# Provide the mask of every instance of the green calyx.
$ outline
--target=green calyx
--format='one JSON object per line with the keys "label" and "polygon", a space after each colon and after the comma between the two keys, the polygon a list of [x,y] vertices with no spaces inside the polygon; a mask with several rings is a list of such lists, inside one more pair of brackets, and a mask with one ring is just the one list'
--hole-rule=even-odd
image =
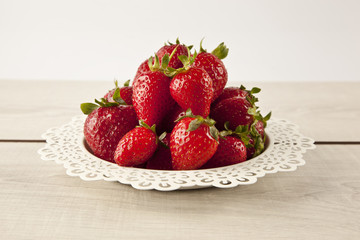
{"label": "green calyx", "polygon": [[95,98],[95,103],[97,104],[91,103],[82,103],[80,106],[80,108],[85,115],[88,115],[96,109],[100,107],[111,107],[120,105],[120,103],[116,102],[108,102],[105,98],[101,98],[100,101],[96,99]]}
{"label": "green calyx", "polygon": [[163,73],[167,76],[172,78],[173,77],[179,73],[188,70],[194,62],[197,55],[196,50],[192,57],[190,50],[192,46],[188,47],[187,45],[187,56],[183,55],[178,56],[178,59],[183,63],[183,67],[176,69],[172,68],[168,66],[169,63],[176,51],[178,46],[172,51],[172,52],[170,56],[166,53],[161,60],[161,64],[160,65],[160,60],[156,54],[155,53],[155,57],[150,57],[148,61],[148,64],[151,71],[159,71]]}
{"label": "green calyx", "polygon": [[[174,45],[178,45],[182,44],[179,39],[179,37],[177,37],[175,44],[169,41],[166,41],[168,42],[163,45],[169,46],[170,44],[170,46]],[[191,46],[187,46],[190,50],[193,48],[193,45],[189,45]],[[185,44],[182,45],[186,46]]]}
{"label": "green calyx", "polygon": [[156,125],[154,124],[150,127],[149,125],[142,120],[139,120],[139,127],[143,127],[152,131],[156,134]]}
{"label": "green calyx", "polygon": [[217,48],[214,49],[211,53],[216,56],[220,59],[223,59],[227,57],[229,50],[225,45],[223,41],[222,43],[219,44]]}
{"label": "green calyx", "polygon": [[172,77],[173,75],[172,73],[177,70],[169,67],[167,66],[175,53],[178,47],[179,46],[175,47],[170,56],[167,54],[164,55],[161,60],[161,64],[160,65],[160,60],[158,56],[155,53],[155,57],[153,57],[151,56],[148,61],[148,65],[151,71],[159,71],[163,73],[167,76]]}
{"label": "green calyx", "polygon": [[207,118],[203,118],[202,116],[193,114],[190,108],[186,110],[185,115],[176,120],[175,122],[181,121],[183,119],[190,117],[190,118],[194,118],[189,124],[188,129],[185,131],[191,132],[189,131],[194,131],[199,128],[202,124],[209,126],[210,134],[216,141],[218,141],[219,135],[219,131],[216,129],[215,124],[216,124],[215,120],[212,119],[208,117]]}
{"label": "green calyx", "polygon": [[169,146],[164,143],[163,140],[166,136],[167,134],[167,132],[163,132],[158,138],[159,141],[162,146],[169,149]]}
{"label": "green calyx", "polygon": [[247,90],[242,84],[240,87],[240,89],[247,92],[249,94],[246,96],[246,100],[250,103],[252,107],[248,109],[248,114],[253,116],[255,120],[260,121],[261,121],[264,123],[264,127],[266,127],[267,123],[267,122],[271,117],[271,112],[269,112],[264,118],[258,109],[260,108],[255,104],[258,102],[258,98],[253,95],[256,94],[260,92],[261,90],[261,89],[257,87],[253,87],[251,90]]}
{"label": "green calyx", "polygon": [[179,60],[182,62],[183,66],[183,67],[177,69],[169,68],[168,69],[168,75],[166,76],[172,77],[182,72],[184,72],[188,70],[193,64],[197,55],[197,54],[196,50],[192,56],[190,50],[190,49],[191,48],[187,47],[187,56],[183,55],[178,56]]}
{"label": "green calyx", "polygon": [[[156,144],[158,144],[159,140],[160,137],[162,136],[162,137],[161,141],[166,135],[166,131],[165,134],[163,133],[159,138],[157,135],[156,130],[156,126],[154,123],[151,127],[146,123],[142,120],[139,120],[139,126],[136,127],[143,127],[150,130],[155,134],[156,138]],[[163,135],[164,135],[163,137],[162,135]]]}
{"label": "green calyx", "polygon": [[242,140],[244,143],[246,147],[251,147],[250,141],[250,137],[249,126],[247,125],[238,125],[234,131],[229,128],[229,122],[226,122],[224,125],[225,130],[221,131],[220,133],[220,137],[224,138],[226,136],[235,136]]}
{"label": "green calyx", "polygon": [[[95,110],[100,107],[110,107],[122,105],[127,105],[125,101],[121,98],[120,93],[120,88],[118,87],[118,83],[116,79],[115,81],[114,80],[115,84],[116,87],[112,98],[115,101],[113,102],[109,102],[107,99],[103,98],[99,99],[101,100],[94,99],[95,103],[82,103],[80,106],[81,111],[86,115],[88,115]],[[124,86],[128,86],[130,81],[131,80],[129,80],[124,83]]]}
{"label": "green calyx", "polygon": [[254,147],[255,151],[252,157],[255,157],[262,153],[264,149],[265,145],[265,135],[263,139],[261,135],[259,132],[258,132],[255,126],[258,120],[255,120],[251,126],[250,127],[250,135],[254,142],[251,146]]}
{"label": "green calyx", "polygon": [[[220,59],[223,59],[227,57],[229,50],[224,43],[225,42],[223,42],[219,44],[211,53]],[[203,48],[202,44],[204,39],[204,37],[200,42],[200,53],[205,52],[207,52],[207,50]]]}
{"label": "green calyx", "polygon": [[202,40],[200,42],[200,53],[204,52],[208,52],[207,51],[205,48],[204,50],[202,44],[204,39],[203,37]]}
{"label": "green calyx", "polygon": [[248,90],[244,87],[246,86],[241,85],[240,88],[242,90],[247,92],[248,94],[248,96],[246,98],[251,104],[253,107],[257,101],[258,103],[258,98],[257,98],[253,95],[256,94],[260,92],[261,90],[261,89],[257,87],[254,87],[250,90]]}
{"label": "green calyx", "polygon": [[257,106],[255,106],[253,107],[248,109],[248,114],[253,116],[255,120],[256,121],[260,121],[264,123],[264,129],[267,125],[267,121],[270,120],[271,116],[272,113],[270,111],[265,117],[259,112],[261,111],[259,111]]}
{"label": "green calyx", "polygon": [[129,87],[130,83],[130,79],[129,79],[124,83],[124,87]]}

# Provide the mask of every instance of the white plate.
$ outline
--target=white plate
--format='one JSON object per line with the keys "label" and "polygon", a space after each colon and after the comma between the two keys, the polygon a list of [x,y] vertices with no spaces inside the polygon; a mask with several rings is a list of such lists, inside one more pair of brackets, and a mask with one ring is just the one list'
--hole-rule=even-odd
{"label": "white plate", "polygon": [[306,137],[299,133],[298,126],[286,120],[276,119],[271,119],[268,123],[266,130],[267,139],[265,151],[258,156],[245,162],[224,167],[198,170],[174,171],[152,170],[119,166],[96,157],[88,151],[85,144],[83,132],[83,127],[86,116],[76,116],[68,123],[60,127],[47,130],[42,136],[47,142],[45,147],[41,148],[38,152],[43,160],[52,160],[59,164],[64,165],[67,174],[71,176],[78,176],[82,179],[88,181],[96,180],[117,181],[124,184],[128,184],[137,189],[145,190],[154,189],[162,191],[170,191],[180,189],[192,189],[208,187],[230,188],[240,185],[246,185],[255,183],[259,177],[263,177],[267,173],[275,173],[281,171],[294,171],[297,167],[306,164],[302,156],[307,150],[315,148],[314,141],[310,138]]}

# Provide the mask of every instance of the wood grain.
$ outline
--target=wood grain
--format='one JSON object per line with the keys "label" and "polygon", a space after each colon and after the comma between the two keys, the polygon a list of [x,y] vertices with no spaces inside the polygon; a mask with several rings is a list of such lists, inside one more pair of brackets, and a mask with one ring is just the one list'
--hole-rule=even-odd
{"label": "wood grain", "polygon": [[[256,86],[262,87],[262,91],[259,95],[259,104],[265,113],[272,110],[273,117],[287,119],[299,125],[303,134],[313,138],[318,141],[360,141],[360,127],[358,123],[360,116],[360,108],[358,104],[360,100],[360,82],[346,83],[333,83],[317,82],[293,83],[241,83],[249,88]],[[1,116],[0,121],[0,139],[40,139],[41,134],[51,127],[59,126],[69,122],[73,116],[82,114],[79,108],[80,103],[91,101],[95,98],[101,98],[113,85],[112,81],[106,82],[26,81],[9,81],[1,80],[0,85],[0,95],[3,103],[0,107]]]}
{"label": "wood grain", "polygon": [[170,239],[318,239],[358,239],[360,235],[360,145],[323,145],[305,155],[306,164],[294,172],[270,174],[260,179],[256,184],[228,189],[206,188],[208,189],[169,192],[141,191],[119,183],[100,181],[87,182],[75,177],[66,176],[64,167],[51,162],[42,161],[36,152],[44,143],[0,143],[0,235],[2,239]]}

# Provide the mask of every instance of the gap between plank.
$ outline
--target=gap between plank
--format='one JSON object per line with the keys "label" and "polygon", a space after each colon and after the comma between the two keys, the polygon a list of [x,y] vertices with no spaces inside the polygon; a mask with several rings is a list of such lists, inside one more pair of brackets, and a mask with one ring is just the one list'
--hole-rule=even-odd
{"label": "gap between plank", "polygon": [[29,140],[13,139],[5,139],[1,140],[0,138],[0,142],[12,142],[16,143],[20,142],[25,143],[44,143],[47,141],[45,140]]}
{"label": "gap between plank", "polygon": [[356,145],[360,144],[360,141],[315,141],[315,145]]}

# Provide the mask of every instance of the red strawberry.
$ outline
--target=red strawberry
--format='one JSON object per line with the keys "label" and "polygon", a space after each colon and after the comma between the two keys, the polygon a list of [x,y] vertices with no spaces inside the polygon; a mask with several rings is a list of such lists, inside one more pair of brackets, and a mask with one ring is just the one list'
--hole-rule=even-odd
{"label": "red strawberry", "polygon": [[250,131],[249,136],[250,137],[249,144],[247,147],[247,159],[249,159],[257,156],[261,153],[262,153],[265,147],[265,132],[266,122],[270,119],[271,115],[271,113],[270,112],[267,116],[263,117],[260,114],[255,117],[259,119],[256,119],[254,122],[250,127]]}
{"label": "red strawberry", "polygon": [[229,128],[234,129],[240,125],[246,125],[250,126],[254,120],[254,116],[249,113],[249,109],[253,109],[251,105],[246,99],[238,97],[231,98],[225,99],[215,105],[211,112],[211,117],[216,121],[216,125],[218,129],[224,129],[224,124],[229,121]]}
{"label": "red strawberry", "polygon": [[194,67],[198,67],[204,69],[209,75],[212,80],[214,93],[212,100],[213,101],[220,95],[226,84],[228,79],[228,75],[225,66],[221,60],[227,56],[228,52],[228,48],[222,42],[212,53],[208,53],[204,50],[200,43],[200,52],[195,58],[193,65]]}
{"label": "red strawberry", "polygon": [[218,147],[217,136],[217,129],[213,126],[215,122],[209,119],[205,119],[200,116],[190,117],[185,116],[185,118],[179,121],[171,133],[170,147],[172,158],[172,165],[174,170],[192,170],[200,168],[203,165],[214,155]]}
{"label": "red strawberry", "polygon": [[167,170],[172,170],[172,161],[170,149],[170,134],[168,133],[164,133],[167,135],[163,135],[159,137],[160,142],[159,142],[157,151],[155,153],[147,162],[146,168],[148,169]]}
{"label": "red strawberry", "polygon": [[192,67],[182,72],[178,73],[172,80],[170,84],[170,91],[171,95],[176,102],[184,109],[190,108],[195,115],[200,115],[204,117],[208,116],[210,112],[211,98],[212,100],[213,94],[212,81],[208,74],[203,69],[199,68]]}
{"label": "red strawberry", "polygon": [[118,105],[118,103],[108,103],[104,98],[102,102],[98,102],[100,106],[90,103],[85,103],[81,105],[81,108],[85,114],[89,114],[85,121],[84,128],[84,132],[85,140],[95,156],[114,163],[114,153],[119,140],[129,131],[137,125],[138,120],[133,106],[127,105]]}
{"label": "red strawberry", "polygon": [[[156,55],[159,60],[159,64],[162,64],[162,60],[165,55],[171,56],[171,57],[168,62],[166,67],[170,67],[175,69],[183,67],[183,64],[178,57],[182,55],[186,55],[188,54],[187,47],[179,42],[177,38],[176,44],[168,43],[171,45],[166,45],[159,49]],[[141,64],[138,68],[136,74],[134,78],[134,80],[138,78],[141,75],[145,73],[149,73],[151,71],[149,65],[149,59],[148,59],[141,63]],[[151,65],[154,64],[153,58],[151,64]]]}
{"label": "red strawberry", "polygon": [[162,120],[175,103],[170,94],[169,86],[171,79],[162,73],[158,71],[150,72],[142,74],[134,81],[133,86],[133,94],[132,98],[134,107],[137,114],[138,118],[142,120],[149,125],[157,124],[158,125]]}
{"label": "red strawberry", "polygon": [[140,76],[143,74],[151,72],[149,65],[149,61],[148,59],[143,62],[141,64],[138,68],[136,74],[134,78],[134,81]]}
{"label": "red strawberry", "polygon": [[262,138],[264,138],[265,128],[264,130],[265,126],[263,121],[256,121],[254,125],[255,128]]}
{"label": "red strawberry", "polygon": [[256,87],[252,88],[250,91],[246,89],[242,84],[241,87],[230,87],[224,88],[221,94],[220,95],[212,104],[214,106],[218,103],[225,99],[231,98],[234,97],[238,97],[247,99],[249,102],[254,104],[254,103],[258,101],[258,99],[252,94],[255,94],[261,91],[261,89]]}
{"label": "red strawberry", "polygon": [[115,81],[115,83],[116,87],[108,92],[104,97],[108,102],[116,102],[113,100],[113,96],[117,88],[119,89],[119,97],[124,100],[124,102],[128,105],[132,105],[132,94],[133,90],[131,85],[130,87],[129,84],[130,80],[129,80],[125,82],[123,87],[119,88],[117,81]]}
{"label": "red strawberry", "polygon": [[[161,63],[161,59],[165,56],[166,53],[169,56],[173,55],[167,66],[175,69],[183,67],[183,63],[179,60],[178,56],[185,55],[187,55],[188,54],[187,47],[179,42],[178,38],[176,41],[176,44],[168,43],[171,45],[165,45],[158,50],[156,54],[160,60],[160,64]],[[176,50],[175,51],[175,52],[172,51]]]}
{"label": "red strawberry", "polygon": [[234,164],[246,161],[247,157],[247,154],[245,145],[243,141],[236,137],[230,136],[226,136],[224,137],[220,137],[219,140],[219,145],[215,154],[214,155],[202,168],[212,168],[225,166]]}
{"label": "red strawberry", "polygon": [[154,153],[157,148],[157,144],[158,140],[157,136],[155,132],[155,124],[151,128],[146,124],[140,120],[140,127],[137,127],[125,134],[118,143],[114,156],[115,161],[119,166],[123,166],[130,167],[137,166],[145,163]]}
{"label": "red strawberry", "polygon": [[256,151],[254,145],[254,140],[252,137],[249,141],[250,146],[247,147],[247,160],[252,159],[255,154]]}

